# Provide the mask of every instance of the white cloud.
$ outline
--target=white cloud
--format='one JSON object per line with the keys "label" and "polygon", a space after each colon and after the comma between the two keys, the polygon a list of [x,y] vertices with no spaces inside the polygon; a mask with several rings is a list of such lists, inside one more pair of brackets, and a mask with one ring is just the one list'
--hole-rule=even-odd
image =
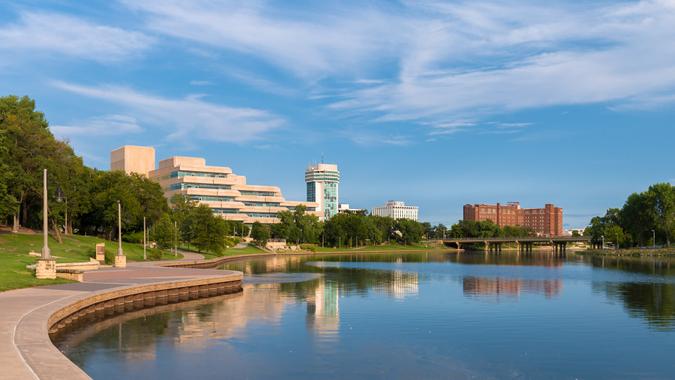
{"label": "white cloud", "polygon": [[30,52],[32,57],[39,57],[44,54],[54,54],[85,59],[102,62],[115,62],[126,59],[147,49],[153,42],[152,38],[138,32],[97,24],[74,17],[56,13],[23,12],[16,23],[7,24],[0,26],[0,51],[6,57],[13,57],[26,51]]}
{"label": "white cloud", "polygon": [[94,137],[139,133],[143,131],[135,118],[130,116],[113,114],[98,117],[94,117],[86,120],[64,125],[51,125],[50,129],[55,136],[64,139],[71,139],[75,137],[85,137],[89,136]]}
{"label": "white cloud", "polygon": [[[473,125],[443,126],[449,120],[485,120],[497,115],[524,109],[554,106],[602,103],[618,110],[630,107],[646,109],[651,105],[672,104],[675,94],[675,46],[672,42],[675,31],[675,2],[668,0],[622,2],[506,1],[479,0],[447,2],[404,2],[398,5],[386,3],[319,5],[298,9],[268,3],[215,1],[121,1],[140,13],[150,31],[193,42],[199,46],[251,56],[306,80],[310,86],[309,99],[330,103],[328,110],[335,114],[364,115],[375,122],[412,121],[429,127],[432,134],[449,134],[468,129]],[[271,88],[269,83],[259,78],[233,73],[235,77],[254,86]]]}
{"label": "white cloud", "polygon": [[144,1],[120,0],[128,7],[145,15],[147,28],[155,32],[217,48],[239,52],[256,56],[275,66],[279,66],[302,77],[316,78],[328,73],[336,74],[346,71],[358,71],[365,62],[374,62],[387,54],[394,55],[394,46],[400,42],[402,37],[397,34],[406,32],[395,28],[392,24],[406,19],[366,6],[360,6],[353,9],[326,9],[314,12],[300,11],[286,11],[285,6],[278,9],[255,2],[201,1],[185,1],[148,0]]}
{"label": "white cloud", "polygon": [[170,139],[188,142],[192,140],[204,140],[224,142],[241,142],[259,138],[262,134],[279,127],[284,123],[283,119],[266,111],[252,108],[231,107],[212,103],[205,101],[198,96],[191,96],[181,99],[171,99],[139,92],[126,87],[108,85],[98,86],[86,86],[58,81],[52,84],[62,90],[88,97],[99,99],[120,105],[146,124],[150,124],[166,129]]}
{"label": "white cloud", "polygon": [[400,75],[387,83],[354,89],[350,94],[337,98],[330,107],[336,111],[357,110],[381,121],[415,121],[433,126],[432,133],[441,134],[454,133],[467,125],[442,127],[442,120],[467,117],[478,118],[529,108],[596,103],[645,104],[671,102],[675,91],[675,44],[671,43],[675,32],[675,7],[673,1],[648,1],[600,6],[558,3],[498,2],[471,2],[432,4],[431,9],[440,15],[416,30],[417,37],[408,50],[400,53]]}
{"label": "white cloud", "polygon": [[203,80],[191,80],[189,83],[190,85],[195,86],[209,86],[213,84],[209,81]]}

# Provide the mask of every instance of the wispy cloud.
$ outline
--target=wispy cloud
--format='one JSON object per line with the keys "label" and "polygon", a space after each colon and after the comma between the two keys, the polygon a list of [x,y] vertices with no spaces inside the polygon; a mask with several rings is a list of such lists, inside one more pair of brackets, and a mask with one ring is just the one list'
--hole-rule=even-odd
{"label": "wispy cloud", "polygon": [[675,31],[675,4],[671,1],[648,1],[607,5],[578,6],[557,2],[550,3],[473,1],[454,3],[425,3],[423,9],[437,14],[424,24],[417,23],[411,34],[416,37],[400,55],[400,71],[398,76],[387,83],[354,89],[351,93],[336,99],[331,106],[335,110],[357,110],[381,121],[415,121],[431,125],[435,134],[454,133],[466,125],[438,128],[439,120],[465,117],[482,118],[523,109],[563,105],[602,103],[647,103],[671,101],[675,88],[675,46],[671,41]]}
{"label": "wispy cloud", "polygon": [[153,42],[152,38],[142,33],[94,23],[79,18],[57,13],[22,12],[16,23],[0,25],[0,53],[7,59],[21,57],[23,52],[30,52],[30,56],[36,58],[43,57],[48,54],[79,58],[101,62],[116,62],[127,59],[148,49]]}
{"label": "wispy cloud", "polygon": [[365,62],[374,62],[387,53],[394,54],[393,44],[398,44],[402,38],[394,35],[406,32],[392,27],[392,22],[406,20],[367,5],[351,8],[325,9],[314,12],[286,11],[284,7],[275,8],[256,2],[218,2],[202,0],[184,1],[147,0],[142,2],[127,0],[121,1],[130,8],[144,15],[147,28],[155,32],[181,39],[196,42],[217,48],[235,51],[256,56],[270,64],[279,66],[302,77],[314,78],[329,73],[335,74],[346,71],[358,71]]}
{"label": "wispy cloud", "polygon": [[144,122],[167,130],[170,139],[188,142],[192,140],[204,140],[226,142],[242,142],[259,138],[265,133],[281,126],[285,121],[281,118],[264,110],[249,108],[231,107],[208,102],[194,96],[181,99],[172,99],[140,92],[127,87],[113,85],[87,86],[60,81],[54,81],[53,85],[61,90],[113,103],[122,107],[136,118]]}
{"label": "wispy cloud", "polygon": [[134,117],[123,115],[112,114],[103,116],[90,118],[85,120],[75,122],[71,124],[51,125],[50,129],[55,136],[64,139],[70,139],[76,137],[88,136],[95,137],[108,136],[138,133],[142,132],[143,130]]}
{"label": "wispy cloud", "polygon": [[195,86],[208,86],[213,84],[209,81],[203,80],[191,80],[189,83],[190,85]]}
{"label": "wispy cloud", "polygon": [[387,145],[400,146],[405,146],[409,145],[413,142],[409,137],[399,134],[383,134],[373,131],[362,131],[351,129],[343,131],[342,135],[354,143],[363,146],[367,147]]}
{"label": "wispy cloud", "polygon": [[[319,86],[324,91],[310,91],[311,99],[330,103],[328,109],[335,114],[358,113],[376,122],[406,121],[428,126],[431,134],[442,135],[469,129],[470,125],[442,126],[448,120],[488,120],[494,116],[524,109],[554,106],[605,103],[615,108],[672,103],[675,90],[675,47],[671,40],[675,32],[675,2],[663,0],[609,3],[603,2],[589,3],[514,1],[403,2],[397,5],[373,2],[364,7],[345,2],[338,5],[315,5],[306,10],[288,10],[273,4],[200,1],[185,2],[152,0],[141,2],[122,0],[125,5],[140,13],[150,31],[214,48],[255,57]],[[260,88],[272,88],[264,80],[248,75],[236,75],[242,80]],[[393,71],[391,75],[382,76],[382,65]],[[503,133],[516,130],[493,125]]]}

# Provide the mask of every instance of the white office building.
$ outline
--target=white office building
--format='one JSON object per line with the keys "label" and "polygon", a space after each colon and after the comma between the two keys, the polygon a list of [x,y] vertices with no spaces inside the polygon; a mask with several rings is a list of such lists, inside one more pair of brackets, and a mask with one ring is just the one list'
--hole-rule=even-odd
{"label": "white office building", "polygon": [[320,213],[322,220],[327,220],[338,213],[339,197],[339,189],[340,173],[336,164],[329,164],[319,163],[321,164],[310,165],[305,172],[305,179],[307,187],[307,201],[315,203],[319,205],[316,211]]}
{"label": "white office building", "polygon": [[384,206],[376,207],[372,209],[372,215],[378,216],[389,217],[396,219],[410,219],[416,221],[418,220],[419,207],[415,206],[411,206],[407,205],[402,201],[393,201],[391,200],[386,202]]}

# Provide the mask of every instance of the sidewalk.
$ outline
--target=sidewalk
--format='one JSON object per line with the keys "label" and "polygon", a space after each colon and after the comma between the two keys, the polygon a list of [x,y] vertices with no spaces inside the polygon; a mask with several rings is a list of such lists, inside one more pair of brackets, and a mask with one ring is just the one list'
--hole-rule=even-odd
{"label": "sidewalk", "polygon": [[[88,375],[70,361],[52,344],[48,334],[48,320],[52,314],[66,306],[83,299],[115,290],[130,289],[139,285],[162,284],[210,279],[242,280],[241,272],[218,270],[161,267],[154,263],[130,263],[128,267],[123,269],[105,269],[97,271],[85,272],[83,283],[77,283],[29,288],[9,291],[0,293],[0,370],[2,379],[89,379]],[[194,261],[196,258],[186,258],[185,261]]]}

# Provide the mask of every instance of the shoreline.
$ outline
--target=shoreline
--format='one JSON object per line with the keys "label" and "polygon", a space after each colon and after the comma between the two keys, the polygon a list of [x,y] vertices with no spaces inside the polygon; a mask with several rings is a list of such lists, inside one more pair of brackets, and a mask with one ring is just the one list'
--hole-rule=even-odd
{"label": "shoreline", "polygon": [[160,305],[172,305],[188,301],[241,293],[243,273],[234,271],[162,267],[159,261],[155,266],[129,266],[124,269],[111,269],[85,273],[85,282],[42,286],[12,290],[0,293],[0,306],[4,311],[0,317],[0,365],[5,371],[3,375],[13,379],[90,379],[90,376],[59,351],[50,337],[76,323],[84,323],[140,311]]}

